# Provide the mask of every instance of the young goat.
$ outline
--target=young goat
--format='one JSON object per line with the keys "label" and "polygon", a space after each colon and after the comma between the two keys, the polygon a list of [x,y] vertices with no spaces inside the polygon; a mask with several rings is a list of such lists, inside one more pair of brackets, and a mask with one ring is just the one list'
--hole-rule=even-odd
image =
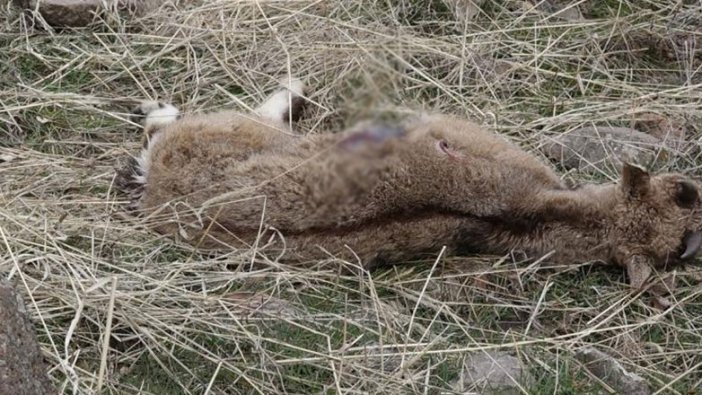
{"label": "young goat", "polygon": [[631,285],[641,288],[654,269],[693,258],[702,244],[702,211],[700,207],[700,184],[681,174],[650,175],[639,167],[625,164],[619,184],[589,185],[570,190],[551,169],[515,145],[464,120],[442,115],[418,117],[399,127],[368,124],[343,133],[302,136],[291,133],[289,122],[299,117],[303,100],[303,84],[293,80],[288,89],[277,92],[250,115],[228,112],[178,117],[178,110],[170,105],[148,103],[142,104],[146,141],[142,155],[118,174],[118,185],[132,197],[132,206],[146,216],[156,231],[183,237],[196,246],[206,248],[285,248],[285,258],[300,261],[336,256],[359,260],[364,265],[400,261],[426,253],[437,253],[443,245],[452,253],[469,252],[503,254],[515,249],[537,257],[551,252],[550,261],[565,264],[597,260],[627,267]]}

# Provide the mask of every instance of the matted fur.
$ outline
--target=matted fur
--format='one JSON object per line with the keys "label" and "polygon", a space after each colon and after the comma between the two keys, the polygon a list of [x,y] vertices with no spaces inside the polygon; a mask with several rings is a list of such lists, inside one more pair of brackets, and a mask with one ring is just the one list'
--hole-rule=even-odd
{"label": "matted fur", "polygon": [[[627,266],[635,285],[641,286],[653,267],[662,267],[679,261],[692,235],[702,228],[698,183],[681,174],[650,175],[637,167],[625,165],[622,182],[569,189],[551,168],[510,142],[467,121],[446,115],[419,116],[400,127],[364,125],[342,133],[330,133],[304,137],[281,130],[281,116],[289,111],[292,99],[285,105],[263,112],[265,117],[228,112],[188,116],[161,127],[148,148],[133,179],[143,180],[143,189],[134,203],[158,232],[177,235],[203,248],[248,248],[255,245],[262,248],[286,250],[285,259],[307,261],[331,255],[360,261],[362,265],[384,262],[398,262],[447,247],[453,253],[476,252],[504,254],[516,248],[534,256],[552,253],[551,260],[561,263],[599,261]],[[690,247],[695,253],[699,245]]]}

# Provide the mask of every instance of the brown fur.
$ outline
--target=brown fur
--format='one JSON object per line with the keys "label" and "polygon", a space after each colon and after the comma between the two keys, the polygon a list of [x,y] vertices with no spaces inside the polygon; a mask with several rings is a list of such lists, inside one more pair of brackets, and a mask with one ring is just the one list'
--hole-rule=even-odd
{"label": "brown fur", "polygon": [[202,248],[250,247],[286,250],[286,258],[299,261],[318,259],[331,255],[360,261],[363,266],[380,261],[398,262],[426,253],[437,253],[444,244],[453,253],[476,252],[503,254],[516,248],[536,257],[553,251],[552,261],[562,263],[599,261],[626,266],[635,285],[640,286],[648,275],[644,269],[675,263],[685,247],[684,237],[702,228],[698,183],[680,174],[651,175],[633,166],[625,166],[620,184],[590,185],[570,190],[551,169],[515,145],[464,120],[446,116],[419,117],[405,123],[403,134],[369,124],[344,133],[298,136],[278,130],[280,125],[252,116],[230,113],[219,113],[182,118],[158,131],[164,135],[151,149],[151,165],[139,207],[159,232],[180,235]]}

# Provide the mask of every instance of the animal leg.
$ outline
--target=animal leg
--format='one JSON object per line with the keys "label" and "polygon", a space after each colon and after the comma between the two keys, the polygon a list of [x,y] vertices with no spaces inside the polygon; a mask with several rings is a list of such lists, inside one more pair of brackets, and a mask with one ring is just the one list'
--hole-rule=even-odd
{"label": "animal leg", "polygon": [[180,118],[180,112],[178,108],[170,104],[154,101],[144,101],[132,111],[132,120],[141,124],[144,128],[144,133],[145,137],[144,146],[148,146],[148,142],[153,140],[156,134],[165,126],[174,122]]}
{"label": "animal leg", "polygon": [[627,273],[631,287],[637,290],[641,289],[652,273],[652,269],[650,265],[646,260],[639,257],[634,257],[628,261],[626,265]]}
{"label": "animal leg", "polygon": [[[630,284],[634,289],[638,290],[642,289],[647,281],[654,272],[650,264],[645,258],[639,257],[632,257],[628,262],[626,266]],[[652,306],[660,310],[664,310],[672,306],[672,302],[666,297],[670,292],[676,288],[676,280],[674,274],[661,279],[650,286],[649,292],[652,297],[651,302]]]}
{"label": "animal leg", "polygon": [[675,290],[677,283],[675,273],[665,276],[651,286],[651,293],[653,296],[652,305],[660,310],[665,310],[669,308],[673,305],[672,301],[667,297]]}
{"label": "animal leg", "polygon": [[117,188],[129,197],[128,210],[136,210],[145,191],[146,179],[150,165],[150,149],[155,141],[160,137],[159,132],[164,127],[179,119],[180,111],[174,105],[153,101],[145,101],[132,110],[132,120],[144,127],[143,149],[139,157],[130,157],[117,169],[115,183]]}
{"label": "animal leg", "polygon": [[306,101],[304,97],[305,85],[298,79],[291,80],[285,79],[280,84],[284,87],[271,95],[267,100],[254,110],[256,114],[265,119],[277,123],[290,125],[288,124],[295,122],[301,117]]}

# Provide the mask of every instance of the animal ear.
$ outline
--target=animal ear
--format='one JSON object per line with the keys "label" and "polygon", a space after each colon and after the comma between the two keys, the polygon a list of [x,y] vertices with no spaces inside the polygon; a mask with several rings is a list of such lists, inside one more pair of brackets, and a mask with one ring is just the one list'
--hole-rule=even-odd
{"label": "animal ear", "polygon": [[648,193],[650,186],[650,174],[644,169],[638,166],[628,163],[624,163],[622,173],[622,188],[626,195],[632,197],[641,197]]}
{"label": "animal ear", "polygon": [[690,182],[686,181],[679,181],[676,186],[676,201],[678,205],[683,208],[692,208],[698,203],[699,199],[699,194],[697,189],[695,185]]}

